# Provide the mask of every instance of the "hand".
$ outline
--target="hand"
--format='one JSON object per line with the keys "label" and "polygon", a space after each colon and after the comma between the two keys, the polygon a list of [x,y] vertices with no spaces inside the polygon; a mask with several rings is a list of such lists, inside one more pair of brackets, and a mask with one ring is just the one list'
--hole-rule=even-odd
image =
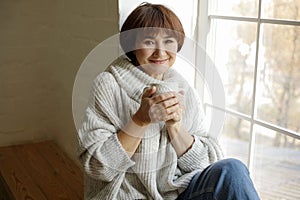
{"label": "hand", "polygon": [[183,93],[169,92],[164,93],[156,95],[154,95],[156,91],[156,87],[152,85],[152,87],[146,90],[142,96],[141,106],[138,110],[133,116],[133,121],[140,126],[144,126],[153,123],[162,121],[166,121],[170,125],[175,122],[177,122],[181,120],[183,104],[181,103],[183,98]]}
{"label": "hand", "polygon": [[173,113],[170,113],[170,117],[166,122],[166,126],[168,127],[176,125],[178,126],[181,121],[183,113],[184,107],[183,100],[184,96],[184,92],[182,91],[181,91],[176,94],[176,98],[178,99],[178,104],[177,109],[175,109]]}
{"label": "hand", "polygon": [[153,87],[146,89],[143,94],[140,107],[137,112],[133,115],[132,119],[136,124],[140,126],[144,126],[149,124],[151,123],[151,119],[149,114],[151,106],[153,106],[153,102],[151,98],[155,93],[156,92],[156,88],[154,85]]}
{"label": "hand", "polygon": [[152,99],[154,103],[155,104],[151,106],[150,111],[150,117],[152,121],[153,122],[157,122],[164,121],[169,125],[172,123],[181,121],[183,105],[182,102],[183,93],[169,92],[159,94],[155,95]]}

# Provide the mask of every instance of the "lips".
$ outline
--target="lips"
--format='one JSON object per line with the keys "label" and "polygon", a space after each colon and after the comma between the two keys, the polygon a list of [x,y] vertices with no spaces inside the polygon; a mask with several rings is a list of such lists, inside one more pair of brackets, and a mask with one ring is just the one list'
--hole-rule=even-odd
{"label": "lips", "polygon": [[163,59],[159,60],[150,60],[151,63],[158,64],[163,64],[167,62],[169,60],[167,59]]}

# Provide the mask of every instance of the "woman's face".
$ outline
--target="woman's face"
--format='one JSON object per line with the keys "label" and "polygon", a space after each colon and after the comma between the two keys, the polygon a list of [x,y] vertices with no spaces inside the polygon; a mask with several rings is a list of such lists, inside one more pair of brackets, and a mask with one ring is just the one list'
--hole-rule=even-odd
{"label": "woman's face", "polygon": [[178,46],[177,40],[173,37],[164,32],[160,32],[157,34],[148,35],[142,34],[137,35],[135,55],[138,63],[147,74],[157,79],[162,79],[163,75],[168,69],[170,67],[174,64],[176,57]]}

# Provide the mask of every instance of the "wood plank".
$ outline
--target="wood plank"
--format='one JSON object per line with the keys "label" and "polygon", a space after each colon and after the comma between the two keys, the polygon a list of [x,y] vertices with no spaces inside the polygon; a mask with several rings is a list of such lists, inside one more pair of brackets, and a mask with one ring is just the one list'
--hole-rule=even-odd
{"label": "wood plank", "polygon": [[13,195],[6,182],[2,176],[1,171],[0,172],[0,200],[15,200],[14,196]]}
{"label": "wood plank", "polygon": [[46,155],[48,156],[44,157],[48,162],[49,165],[53,168],[55,172],[59,174],[63,181],[65,185],[69,187],[75,194],[77,194],[78,198],[83,199],[84,189],[84,180],[83,173],[79,167],[63,152],[60,149],[55,143],[51,142],[43,142],[35,145],[36,148],[41,155]]}
{"label": "wood plank", "polygon": [[14,147],[1,147],[0,150],[0,171],[2,172],[2,176],[5,181],[9,187],[11,192],[17,200],[25,200],[31,199],[42,200],[46,200],[45,196],[39,188],[36,183],[30,176],[23,166],[23,163],[18,159],[13,151]]}
{"label": "wood plank", "polygon": [[64,184],[66,184],[60,176],[48,163],[46,159],[48,155],[41,155],[35,147],[34,145],[22,145],[14,147],[14,151],[17,158],[21,161],[23,166],[27,172],[27,173],[31,175],[33,179],[46,196],[47,199],[60,200],[72,199],[73,200],[78,199],[82,199],[71,190]]}

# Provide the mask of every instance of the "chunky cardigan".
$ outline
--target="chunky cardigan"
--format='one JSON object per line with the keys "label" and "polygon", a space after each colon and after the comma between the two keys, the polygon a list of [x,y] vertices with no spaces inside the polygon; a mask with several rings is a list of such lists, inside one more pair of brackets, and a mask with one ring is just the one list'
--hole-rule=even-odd
{"label": "chunky cardigan", "polygon": [[[92,90],[88,106],[86,110],[86,116],[81,128],[78,132],[80,148],[80,157],[85,173],[85,199],[123,199],[127,200],[136,199],[176,199],[181,192],[186,188],[194,175],[222,157],[222,152],[217,142],[207,134],[204,124],[204,117],[199,99],[193,89],[188,84],[176,71],[171,68],[164,74],[163,80],[158,80],[151,77],[138,68],[133,65],[125,58],[119,58],[107,68],[104,72],[100,73],[94,81]],[[151,84],[156,84],[167,85],[175,82],[179,82],[180,90],[184,90],[184,112],[181,123],[185,130],[194,137],[194,142],[191,148],[184,154],[178,158],[168,136],[164,123],[152,123],[146,131],[145,135],[131,159],[123,148],[117,137],[117,133],[131,120],[131,116],[137,111],[140,105],[143,90]]]}

